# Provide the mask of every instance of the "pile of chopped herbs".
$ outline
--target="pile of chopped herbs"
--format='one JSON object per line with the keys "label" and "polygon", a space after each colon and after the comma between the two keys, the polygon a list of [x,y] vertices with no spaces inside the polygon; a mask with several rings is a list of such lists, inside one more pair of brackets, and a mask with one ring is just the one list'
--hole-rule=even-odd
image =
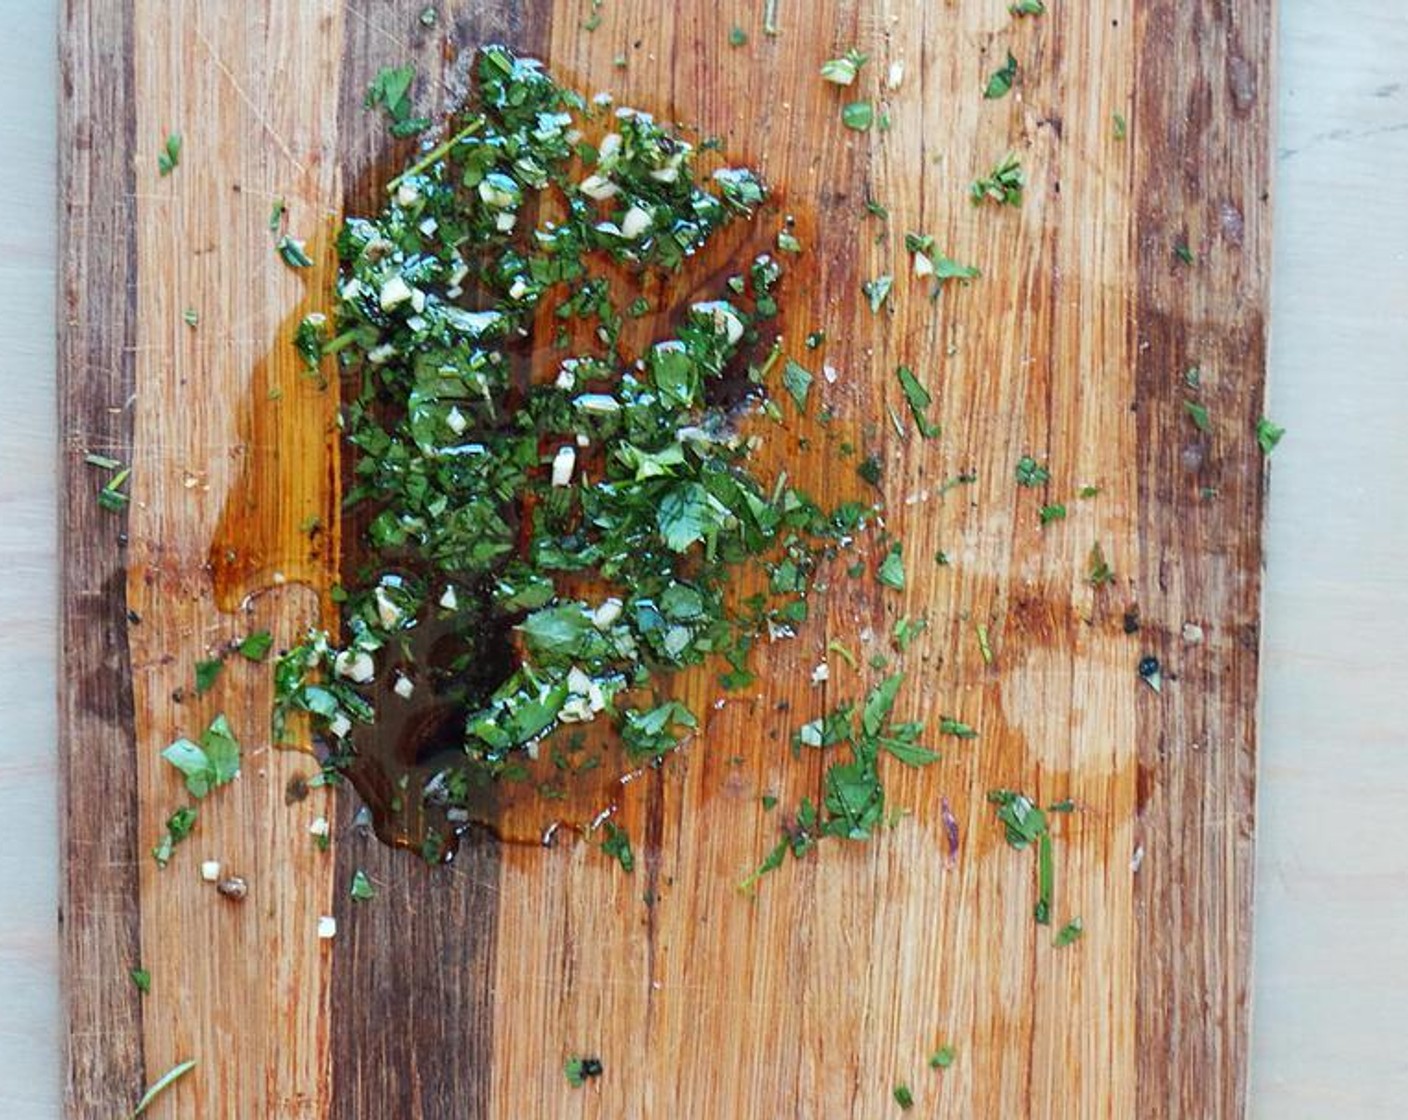
{"label": "pile of chopped herbs", "polygon": [[[761,401],[781,355],[776,318],[781,265],[768,253],[747,261],[714,298],[658,310],[644,297],[731,223],[753,219],[768,200],[764,184],[751,170],[723,165],[704,175],[696,149],[645,113],[584,100],[555,82],[538,64],[491,45],[475,59],[477,95],[435,144],[392,180],[380,215],[347,219],[336,242],[341,267],[333,316],[306,319],[296,334],[299,351],[315,370],[335,362],[343,387],[342,422],[352,477],[346,504],[362,567],[340,592],[341,634],[315,632],[277,661],[275,731],[284,739],[290,715],[305,713],[337,759],[355,756],[360,737],[374,735],[384,707],[428,692],[456,712],[453,737],[462,759],[431,776],[418,795],[441,809],[463,807],[477,781],[499,778],[561,725],[611,719],[632,764],[659,759],[698,724],[694,712],[651,691],[657,674],[723,658],[725,687],[750,684],[749,651],[760,638],[788,638],[806,618],[813,570],[824,556],[851,542],[872,511],[854,503],[826,513],[781,477],[759,478],[737,426],[740,401]],[[662,337],[632,354],[622,340],[627,317],[674,310]],[[728,588],[745,563],[762,566],[768,591],[734,604]],[[838,776],[827,795],[846,819],[854,816]],[[617,840],[612,853],[629,867],[629,844]],[[867,808],[846,831],[869,828]]]}

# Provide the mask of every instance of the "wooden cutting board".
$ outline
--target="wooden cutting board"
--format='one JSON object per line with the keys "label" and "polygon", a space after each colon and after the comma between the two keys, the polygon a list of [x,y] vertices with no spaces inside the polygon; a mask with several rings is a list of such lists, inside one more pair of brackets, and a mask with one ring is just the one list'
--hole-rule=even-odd
{"label": "wooden cutting board", "polygon": [[[147,1112],[152,1118],[869,1117],[898,1113],[893,1086],[908,1083],[921,1116],[1232,1117],[1245,1115],[1262,462],[1254,434],[1265,387],[1272,0],[1048,0],[1046,15],[1013,19],[1004,0],[778,0],[772,35],[760,0],[434,0],[391,0],[67,0],[63,15],[61,410],[65,488],[62,743],[69,1115],[112,1120],[178,1060],[200,1065]],[[494,39],[547,59],[560,78],[725,139],[731,157],[763,169],[807,243],[787,341],[824,326],[837,381],[819,395],[884,460],[889,526],[906,540],[910,582],[902,594],[849,580],[792,646],[768,649],[764,688],[715,712],[704,734],[621,806],[642,858],[631,876],[583,842],[540,848],[468,844],[448,870],[383,847],[354,827],[355,796],[322,790],[288,804],[289,783],[315,772],[308,755],[267,747],[268,671],[233,665],[207,697],[187,696],[193,663],[222,641],[266,625],[285,638],[321,616],[338,567],[336,396],[300,377],[288,330],[325,301],[338,214],[369,205],[399,157],[362,93],[379,67],[417,63],[416,105],[431,113],[448,103],[456,53]],[[891,798],[913,814],[866,846],[833,845],[768,877],[754,900],[735,888],[778,836],[759,795],[805,793],[821,773],[781,745],[800,714],[860,687],[839,658],[823,691],[809,677],[832,637],[852,645],[921,614],[930,626],[906,657],[905,715],[959,715],[982,732],[921,773],[891,773]],[[165,872],[147,855],[180,791],[158,751],[221,710],[246,740],[244,774],[204,803],[199,827]],[[1007,847],[984,793],[1001,785],[1080,806],[1056,822],[1057,924],[1079,914],[1086,934],[1064,949],[1032,921],[1032,859]],[[854,44],[870,54],[862,86],[887,104],[889,130],[857,134],[839,125],[843,93],[818,79],[820,62]],[[902,236],[914,229],[985,275],[932,301],[909,273]],[[903,362],[934,388],[943,438],[901,440],[885,419]],[[1020,209],[970,206],[966,185],[1010,149],[1031,178]],[[774,441],[800,481],[824,497],[847,491],[852,468],[783,433]],[[300,274],[280,264],[265,223],[277,197],[319,264]],[[132,463],[130,508],[98,509],[92,451]],[[204,858],[248,880],[247,900],[228,903],[197,875]],[[1011,49],[1021,67],[1013,94],[985,101],[981,89]],[[898,278],[890,309],[872,315],[859,284],[890,271]],[[1028,452],[1051,465],[1046,490],[1017,487],[1013,465]],[[605,1075],[573,1090],[562,1068],[570,1055],[600,1056]],[[179,168],[159,177],[157,153],[169,131],[185,138]],[[1085,578],[1098,542],[1116,578],[1098,591]],[[958,859],[945,861],[944,797],[961,829]],[[1149,654],[1163,663],[1163,691],[1146,688],[1135,668]],[[676,685],[702,709],[714,696],[703,674]],[[378,884],[372,903],[347,898],[354,869]],[[332,852],[310,843],[311,819],[333,818]],[[233,575],[211,567],[232,550],[257,559]],[[1066,502],[1068,519],[1039,527],[1045,502]],[[925,1060],[942,1043],[957,1055],[944,1072]],[[963,470],[979,481],[944,494],[939,483]],[[127,978],[139,963],[153,975],[146,997]],[[335,940],[316,938],[320,915],[339,918]],[[1193,424],[1186,400],[1206,406],[1210,431]],[[898,89],[882,88],[891,62],[904,63]]]}

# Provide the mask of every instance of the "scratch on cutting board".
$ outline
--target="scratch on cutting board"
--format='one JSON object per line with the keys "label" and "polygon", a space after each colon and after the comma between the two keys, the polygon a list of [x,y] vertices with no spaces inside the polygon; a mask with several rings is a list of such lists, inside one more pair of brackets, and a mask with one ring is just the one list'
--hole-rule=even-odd
{"label": "scratch on cutting board", "polygon": [[302,175],[307,175],[308,171],[306,167],[293,153],[284,137],[269,121],[241,84],[233,72],[223,60],[214,45],[197,26],[194,33],[210,56],[216,66],[229,82],[265,130],[277,143],[283,153]]}

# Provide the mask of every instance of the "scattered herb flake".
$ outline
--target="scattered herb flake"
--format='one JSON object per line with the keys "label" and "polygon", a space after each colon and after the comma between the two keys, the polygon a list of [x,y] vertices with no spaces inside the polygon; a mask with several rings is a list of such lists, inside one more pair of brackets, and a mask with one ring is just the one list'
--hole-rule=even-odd
{"label": "scattered herb flake", "polygon": [[950,1045],[943,1045],[933,1052],[928,1061],[930,1068],[939,1069],[948,1069],[953,1065],[956,1057],[955,1049]]}
{"label": "scattered herb flake", "polygon": [[979,735],[976,730],[966,723],[951,717],[943,716],[940,722],[940,733],[954,736],[961,739],[970,739],[975,738]]}
{"label": "scattered herb flake", "polygon": [[283,219],[287,209],[285,201],[281,198],[277,198],[272,205],[268,223],[268,227],[271,233],[278,233],[281,227]]}
{"label": "scattered herb flake", "polygon": [[902,558],[902,545],[897,541],[890,548],[883,559],[877,571],[877,578],[881,584],[893,589],[902,590],[905,586],[905,575]]}
{"label": "scattered herb flake", "polygon": [[313,259],[307,255],[305,242],[286,234],[279,239],[276,245],[277,252],[288,267],[298,269],[313,267]]}
{"label": "scattered herb flake", "polygon": [[1083,933],[1083,923],[1081,918],[1078,916],[1073,918],[1060,928],[1053,939],[1053,945],[1058,949],[1069,945],[1080,939]]}
{"label": "scattered herb flake", "polygon": [[794,401],[799,411],[805,412],[809,390],[815,379],[809,370],[789,358],[784,367],[782,378],[784,387]]}
{"label": "scattered herb flake", "polygon": [[1008,153],[992,170],[989,174],[974,181],[970,186],[970,198],[975,206],[988,201],[1001,205],[1021,206],[1026,180],[1018,158],[1014,153]]}
{"label": "scattered herb flake", "polygon": [[1021,486],[1031,488],[1042,486],[1050,480],[1049,468],[1037,462],[1032,456],[1024,455],[1018,461],[1015,468],[1015,475],[1017,483]]}
{"label": "scattered herb flake", "polygon": [[1089,555],[1087,580],[1090,585],[1097,588],[1114,582],[1114,573],[1106,559],[1101,543],[1097,542],[1093,545]]}
{"label": "scattered herb flake", "polygon": [[196,695],[203,695],[213,687],[224,667],[223,658],[216,657],[197,661],[194,669]]}
{"label": "scattered herb flake", "polygon": [[859,70],[868,59],[868,55],[853,48],[840,57],[827,60],[821,67],[821,77],[827,81],[842,86],[850,86],[854,81]]}
{"label": "scattered herb flake", "polygon": [[1078,497],[1082,499],[1090,499],[1099,495],[1101,488],[1097,485],[1086,485],[1081,487],[1078,493]]}
{"label": "scattered herb flake", "polygon": [[157,844],[152,850],[153,858],[159,867],[164,868],[169,864],[176,846],[190,835],[194,829],[198,815],[195,807],[182,807],[171,814],[165,825],[165,831]]}
{"label": "scattered herb flake", "polygon": [[1285,434],[1286,430],[1263,415],[1258,418],[1256,426],[1256,439],[1263,454],[1269,456],[1277,446]]}
{"label": "scattered herb flake", "polygon": [[1039,512],[1040,525],[1045,526],[1053,521],[1064,520],[1067,516],[1067,509],[1064,504],[1056,503],[1043,506]]}
{"label": "scattered herb flake", "polygon": [[930,422],[926,411],[932,402],[932,396],[908,367],[902,365],[896,368],[896,375],[911,412],[922,436],[926,438],[935,438],[941,434],[941,426]]}
{"label": "scattered herb flake", "polygon": [[1046,12],[1043,0],[1017,0],[1009,6],[1009,12],[1013,15],[1019,17],[1030,15],[1040,15]]}
{"label": "scattered herb flake", "polygon": [[272,634],[267,630],[261,630],[250,634],[243,639],[237,648],[239,653],[248,660],[256,662],[262,661],[268,654],[273,644]]}
{"label": "scattered herb flake", "polygon": [[1184,400],[1184,408],[1197,430],[1205,434],[1211,432],[1211,424],[1208,409],[1199,402],[1191,400]]}
{"label": "scattered herb flake", "polygon": [[862,290],[868,301],[872,312],[878,313],[889,297],[893,286],[893,276],[885,274],[862,283]]}
{"label": "scattered herb flake", "polygon": [[871,128],[875,119],[875,112],[872,103],[866,100],[859,100],[845,104],[842,109],[841,116],[843,125],[852,130],[864,132]]}
{"label": "scattered herb flake", "polygon": [[349,890],[350,897],[356,902],[369,901],[375,897],[376,891],[374,886],[369,878],[362,869],[356,869],[352,877]]}
{"label": "scattered herb flake", "polygon": [[144,995],[149,994],[151,990],[152,979],[149,971],[143,968],[131,968],[129,972],[130,979],[139,992]]}
{"label": "scattered herb flake", "polygon": [[567,1060],[565,1064],[565,1075],[569,1084],[575,1088],[581,1087],[589,1079],[599,1077],[603,1074],[603,1064],[598,1058],[584,1057],[575,1057]]}
{"label": "scattered herb flake", "polygon": [[186,324],[193,328],[198,325],[200,318],[199,313],[195,308],[187,307],[182,314],[183,319]]}
{"label": "scattered herb flake", "polygon": [[1182,262],[1188,265],[1192,265],[1196,263],[1196,257],[1193,251],[1186,242],[1182,242],[1175,243],[1174,250],[1175,256]]}
{"label": "scattered herb flake", "polygon": [[778,802],[778,798],[774,795],[770,794],[761,795],[760,801],[764,811],[770,811],[775,808]]}
{"label": "scattered herb flake", "polygon": [[733,25],[730,30],[728,40],[730,45],[734,47],[740,47],[746,45],[748,41],[748,36],[745,30],[737,25]]}
{"label": "scattered herb flake", "polygon": [[629,873],[634,869],[635,861],[628,833],[613,822],[607,821],[604,826],[605,837],[601,845],[603,853],[618,860],[623,870]]}
{"label": "scattered herb flake", "polygon": [[191,794],[198,799],[205,797],[211,790],[232,780],[240,772],[240,746],[223,714],[218,714],[202,735],[199,744],[183,738],[177,740],[161,752],[161,756],[185,776],[186,785]]}
{"label": "scattered herb flake", "polygon": [[1115,140],[1124,140],[1127,135],[1127,122],[1125,117],[1119,112],[1113,113],[1113,131]]}
{"label": "scattered herb flake", "polygon": [[1011,89],[1017,78],[1018,68],[1017,61],[1009,50],[1005,62],[1001,68],[991,74],[986,84],[983,94],[985,99],[999,99],[1005,96]]}
{"label": "scattered herb flake", "polygon": [[988,627],[982,623],[974,625],[981,656],[985,664],[990,665],[994,662],[994,654],[991,646]]}
{"label": "scattered herb flake", "polygon": [[182,136],[178,133],[173,132],[168,135],[161,150],[158,154],[158,163],[159,175],[163,177],[167,176],[179,165],[183,145]]}
{"label": "scattered herb flake", "polygon": [[173,1067],[148,1088],[129,1115],[128,1120],[134,1120],[144,1114],[149,1106],[169,1088],[196,1067],[198,1061],[191,1059],[182,1062]]}
{"label": "scattered herb flake", "polygon": [[901,1109],[907,1111],[913,1108],[914,1102],[914,1097],[912,1091],[908,1085],[904,1083],[898,1083],[893,1090],[893,1098]]}

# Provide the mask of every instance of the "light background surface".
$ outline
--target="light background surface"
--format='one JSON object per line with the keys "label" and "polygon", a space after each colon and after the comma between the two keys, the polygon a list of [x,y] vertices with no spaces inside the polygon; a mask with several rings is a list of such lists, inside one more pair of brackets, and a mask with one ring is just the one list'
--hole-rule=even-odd
{"label": "light background surface", "polygon": [[[1280,0],[1270,414],[1290,431],[1274,459],[1266,557],[1252,1103],[1254,1120],[1398,1117],[1408,1096],[1408,722],[1408,584],[1402,574],[1408,549],[1408,0]],[[55,395],[57,0],[1,0],[0,68],[9,91],[0,101],[0,560],[0,1118],[53,1120],[59,1116],[61,1031],[56,921],[55,656],[56,652]]]}

